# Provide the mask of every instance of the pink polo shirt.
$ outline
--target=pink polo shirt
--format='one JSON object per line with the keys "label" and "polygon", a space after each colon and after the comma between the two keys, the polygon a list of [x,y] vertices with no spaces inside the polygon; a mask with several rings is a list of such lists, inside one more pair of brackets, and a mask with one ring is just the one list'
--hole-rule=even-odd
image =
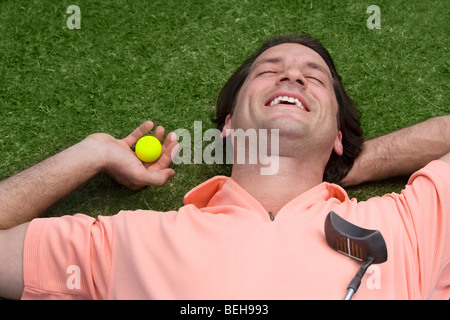
{"label": "pink polo shirt", "polygon": [[145,210],[123,211],[114,216],[94,218],[80,214],[58,218],[34,219],[26,232],[24,255],[24,299],[343,299],[348,284],[359,268],[359,263],[329,248],[324,237],[324,221],[327,214],[332,210],[351,222],[364,228],[381,230],[388,248],[388,262],[369,267],[353,299],[450,299],[450,165],[435,160],[412,176],[406,188],[399,194],[390,194],[361,202],[349,198],[342,188],[334,184],[322,183],[287,203],[272,221],[263,207],[231,178],[219,176],[211,179],[191,190],[185,197],[185,205],[177,211],[159,212]]}

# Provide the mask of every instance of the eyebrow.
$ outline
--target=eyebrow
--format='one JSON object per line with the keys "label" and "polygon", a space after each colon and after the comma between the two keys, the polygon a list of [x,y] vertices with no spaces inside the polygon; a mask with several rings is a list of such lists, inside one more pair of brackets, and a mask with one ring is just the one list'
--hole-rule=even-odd
{"label": "eyebrow", "polygon": [[[326,75],[329,79],[333,79],[329,71],[325,67],[314,62],[307,62],[306,65],[307,68],[314,69],[320,71]],[[282,59],[278,57],[274,57],[270,58],[266,58],[259,61],[252,67],[252,71],[254,70],[262,64],[267,63],[276,64],[280,63]]]}
{"label": "eyebrow", "polygon": [[281,58],[276,58],[276,57],[274,58],[266,58],[259,61],[257,63],[252,66],[252,70],[256,69],[259,65],[266,63],[276,64],[281,62]]}
{"label": "eyebrow", "polygon": [[305,65],[308,67],[312,69],[318,70],[326,74],[329,79],[332,79],[332,77],[329,71],[323,66],[313,62],[309,62]]}

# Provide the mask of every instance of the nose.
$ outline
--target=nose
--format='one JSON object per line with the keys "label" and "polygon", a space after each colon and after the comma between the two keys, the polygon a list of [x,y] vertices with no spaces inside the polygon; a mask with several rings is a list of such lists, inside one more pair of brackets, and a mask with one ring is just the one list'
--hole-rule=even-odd
{"label": "nose", "polygon": [[308,82],[301,71],[297,68],[290,68],[281,73],[278,80],[278,84],[288,82],[289,84],[296,85],[300,86],[302,89],[306,89],[308,85]]}

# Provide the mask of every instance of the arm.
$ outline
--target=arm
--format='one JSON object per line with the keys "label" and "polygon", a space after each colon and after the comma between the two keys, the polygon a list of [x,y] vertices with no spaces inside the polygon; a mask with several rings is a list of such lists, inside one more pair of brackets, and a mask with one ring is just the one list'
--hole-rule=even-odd
{"label": "arm", "polygon": [[0,297],[11,299],[20,299],[24,289],[23,268],[23,254],[25,234],[29,223],[26,223],[8,230],[0,230]]}
{"label": "arm", "polygon": [[[143,164],[135,155],[130,148],[141,137],[153,128],[153,123],[149,121],[143,124],[124,139],[118,140],[106,134],[97,134],[91,135],[79,143],[53,156],[26,170],[0,182],[0,229],[6,229],[28,221],[38,216],[55,203],[100,172],[105,172],[121,183],[134,190],[138,190],[146,186],[161,186],[174,175],[174,170],[168,168],[171,162],[170,154],[177,142],[167,136],[163,146],[163,153],[156,163],[148,164]],[[155,130],[155,135],[161,142],[164,137],[164,130],[161,126]]]}
{"label": "arm", "polygon": [[[25,236],[29,223],[23,223],[36,217],[57,201],[100,172],[106,172],[123,184],[134,190],[138,190],[148,185],[158,186],[163,184],[174,175],[174,171],[168,168],[171,162],[171,152],[176,147],[177,143],[173,134],[169,134],[164,141],[162,155],[155,163],[143,164],[135,155],[130,148],[141,137],[153,128],[153,123],[147,121],[121,141],[105,134],[95,134],[88,137],[79,143],[0,183],[0,297],[19,299],[24,289],[23,268],[23,253]],[[161,142],[164,137],[164,130],[161,126],[155,130],[155,135]]]}
{"label": "arm", "polygon": [[368,181],[380,180],[395,176],[408,175],[421,168],[429,162],[440,158],[450,152],[450,116],[446,116],[436,117],[412,126],[397,131],[365,142],[363,151],[348,174],[342,181],[343,186],[356,185]]}

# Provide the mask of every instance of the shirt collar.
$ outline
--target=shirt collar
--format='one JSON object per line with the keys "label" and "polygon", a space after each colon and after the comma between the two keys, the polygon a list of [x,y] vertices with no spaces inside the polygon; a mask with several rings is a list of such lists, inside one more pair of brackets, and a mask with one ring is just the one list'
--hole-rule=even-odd
{"label": "shirt collar", "polygon": [[229,178],[225,176],[216,176],[200,184],[189,191],[184,197],[184,204],[187,205],[192,204],[199,208],[207,207],[209,202],[218,191],[222,189],[222,187]]}
{"label": "shirt collar", "polygon": [[[224,176],[216,176],[206,181],[195,187],[185,195],[184,200],[185,205],[191,204],[199,208],[203,208],[211,206],[230,205],[235,205],[241,207],[250,209],[255,206],[261,206],[258,201],[249,194],[236,182],[232,178]],[[341,202],[343,202],[349,199],[345,190],[338,185],[326,182],[321,183],[290,201],[288,205],[292,205],[298,202],[304,202],[305,198],[311,205],[318,201],[325,201],[334,198]]]}

